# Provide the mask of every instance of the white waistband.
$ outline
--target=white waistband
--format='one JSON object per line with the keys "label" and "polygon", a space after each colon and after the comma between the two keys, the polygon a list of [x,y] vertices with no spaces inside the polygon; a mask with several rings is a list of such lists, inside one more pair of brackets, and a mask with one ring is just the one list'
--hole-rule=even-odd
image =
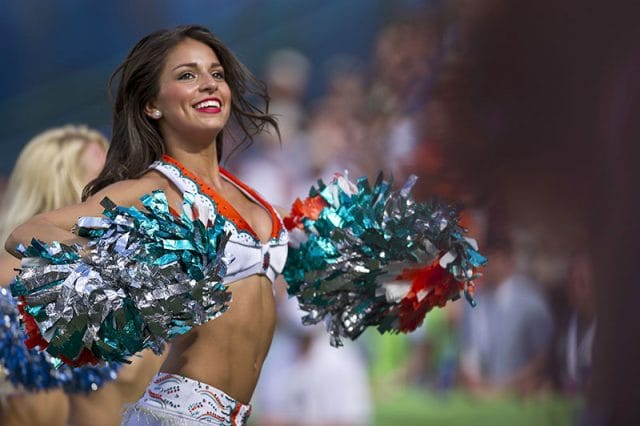
{"label": "white waistband", "polygon": [[129,407],[123,418],[123,425],[133,426],[147,424],[144,422],[156,422],[151,424],[161,425],[198,424],[207,424],[231,426],[240,426],[245,425],[250,414],[251,406],[238,401],[213,386],[175,374],[158,373],[151,382],[141,399],[135,404]]}

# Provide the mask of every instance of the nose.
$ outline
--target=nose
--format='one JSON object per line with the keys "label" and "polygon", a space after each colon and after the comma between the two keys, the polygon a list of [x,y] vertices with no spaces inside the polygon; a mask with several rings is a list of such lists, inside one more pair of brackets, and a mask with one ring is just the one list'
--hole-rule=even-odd
{"label": "nose", "polygon": [[208,73],[204,73],[202,78],[201,81],[200,90],[204,92],[206,91],[208,92],[212,92],[216,90],[218,86],[218,84],[216,80],[213,76]]}

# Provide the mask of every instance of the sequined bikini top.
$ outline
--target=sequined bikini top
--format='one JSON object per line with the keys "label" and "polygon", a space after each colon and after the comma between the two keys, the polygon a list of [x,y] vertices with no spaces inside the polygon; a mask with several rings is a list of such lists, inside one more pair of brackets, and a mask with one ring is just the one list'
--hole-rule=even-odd
{"label": "sequined bikini top", "polygon": [[270,238],[266,243],[261,242],[254,231],[227,200],[174,159],[165,154],[161,160],[153,163],[149,167],[163,174],[182,192],[190,192],[195,194],[195,205],[205,205],[200,211],[208,211],[212,221],[218,213],[226,219],[224,227],[225,231],[231,234],[225,249],[225,254],[230,260],[223,282],[228,284],[255,274],[264,275],[273,283],[277,275],[282,272],[286,261],[288,246],[288,234],[279,215],[272,206],[263,199],[253,190],[222,168],[220,172],[222,177],[241,191],[247,197],[265,209],[269,213],[272,223],[272,230]]}

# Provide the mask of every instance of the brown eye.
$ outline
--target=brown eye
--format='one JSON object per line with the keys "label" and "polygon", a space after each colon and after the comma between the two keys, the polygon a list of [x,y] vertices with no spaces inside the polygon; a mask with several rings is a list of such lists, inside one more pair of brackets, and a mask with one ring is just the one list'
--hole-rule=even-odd
{"label": "brown eye", "polygon": [[195,75],[191,72],[185,72],[181,74],[180,74],[178,78],[178,80],[186,80],[195,78]]}

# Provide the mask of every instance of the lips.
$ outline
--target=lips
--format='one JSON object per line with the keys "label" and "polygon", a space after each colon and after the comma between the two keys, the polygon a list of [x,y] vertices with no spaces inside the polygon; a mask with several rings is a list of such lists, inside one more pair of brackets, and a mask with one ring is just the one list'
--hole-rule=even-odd
{"label": "lips", "polygon": [[222,104],[219,98],[208,98],[194,105],[194,109],[200,112],[209,113],[220,113]]}

